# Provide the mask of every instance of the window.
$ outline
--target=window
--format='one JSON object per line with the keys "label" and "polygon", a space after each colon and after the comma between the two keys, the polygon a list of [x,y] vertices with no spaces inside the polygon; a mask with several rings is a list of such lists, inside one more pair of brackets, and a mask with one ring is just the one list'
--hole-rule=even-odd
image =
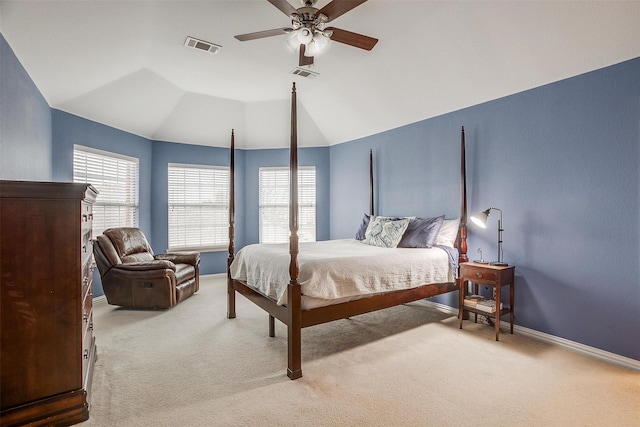
{"label": "window", "polygon": [[228,247],[229,239],[228,233],[229,227],[229,200],[230,172],[228,167],[218,167],[198,165],[168,164],[168,225],[169,249],[218,249]]}
{"label": "window", "polygon": [[[259,201],[260,223],[260,243],[284,243],[288,241],[290,235],[289,224],[289,168],[259,168]],[[300,167],[298,171],[299,223],[298,237],[301,242],[315,241],[316,237],[316,178],[315,167]]]}
{"label": "window", "polygon": [[73,182],[91,183],[100,192],[93,207],[93,235],[97,236],[109,227],[138,227],[138,179],[139,164],[138,159],[78,145],[74,145],[73,170]]}

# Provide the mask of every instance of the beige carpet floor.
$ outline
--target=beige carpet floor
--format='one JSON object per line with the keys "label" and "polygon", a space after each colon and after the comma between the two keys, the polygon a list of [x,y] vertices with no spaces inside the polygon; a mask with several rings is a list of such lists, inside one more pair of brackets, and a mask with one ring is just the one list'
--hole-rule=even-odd
{"label": "beige carpet floor", "polygon": [[95,426],[640,426],[640,372],[613,365],[527,336],[504,334],[496,343],[492,327],[467,321],[461,331],[454,315],[422,301],[302,330],[303,378],[292,382],[286,376],[286,329],[276,321],[276,338],[268,338],[268,315],[239,295],[236,320],[226,320],[226,290],[224,277],[203,278],[199,293],[168,311],[135,311],[96,303],[94,319],[98,356],[94,374],[90,419],[81,425]]}

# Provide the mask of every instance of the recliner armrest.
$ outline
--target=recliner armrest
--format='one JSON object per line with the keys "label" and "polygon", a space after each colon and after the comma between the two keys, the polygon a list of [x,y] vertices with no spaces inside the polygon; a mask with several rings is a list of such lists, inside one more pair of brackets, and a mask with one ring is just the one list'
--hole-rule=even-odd
{"label": "recliner armrest", "polygon": [[163,260],[170,261],[176,264],[187,264],[195,266],[199,264],[200,260],[200,252],[180,252],[160,254],[154,255],[155,260]]}
{"label": "recliner armrest", "polygon": [[176,272],[176,265],[172,262],[168,260],[162,260],[156,259],[156,260],[119,264],[112,267],[113,269],[129,271],[142,271],[155,270],[170,269]]}

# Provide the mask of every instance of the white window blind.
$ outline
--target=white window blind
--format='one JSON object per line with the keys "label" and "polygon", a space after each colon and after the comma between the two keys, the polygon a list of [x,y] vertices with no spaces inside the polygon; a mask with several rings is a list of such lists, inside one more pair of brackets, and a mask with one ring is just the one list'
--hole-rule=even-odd
{"label": "white window blind", "polygon": [[[265,168],[259,169],[259,204],[260,226],[260,243],[283,243],[288,242],[290,234],[289,225],[289,168]],[[298,171],[299,223],[298,237],[301,242],[315,241],[316,237],[316,174],[315,167],[300,167]]]}
{"label": "white window blind", "polygon": [[93,235],[97,236],[109,227],[138,227],[138,185],[139,164],[138,159],[78,145],[74,145],[73,170],[73,182],[91,183],[100,192],[93,207]]}
{"label": "white window blind", "polygon": [[228,167],[218,167],[198,165],[168,164],[168,225],[169,249],[219,249],[228,245],[229,216],[228,218],[229,200],[230,172]]}

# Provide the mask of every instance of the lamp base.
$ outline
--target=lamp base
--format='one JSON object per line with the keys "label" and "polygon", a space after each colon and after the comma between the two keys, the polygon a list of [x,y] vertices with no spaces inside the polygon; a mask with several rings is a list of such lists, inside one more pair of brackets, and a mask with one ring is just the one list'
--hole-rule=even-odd
{"label": "lamp base", "polygon": [[499,261],[494,261],[489,263],[489,264],[495,266],[508,266],[509,264],[505,262]]}
{"label": "lamp base", "polygon": [[474,263],[481,264],[489,264],[489,262],[484,260],[473,260]]}

